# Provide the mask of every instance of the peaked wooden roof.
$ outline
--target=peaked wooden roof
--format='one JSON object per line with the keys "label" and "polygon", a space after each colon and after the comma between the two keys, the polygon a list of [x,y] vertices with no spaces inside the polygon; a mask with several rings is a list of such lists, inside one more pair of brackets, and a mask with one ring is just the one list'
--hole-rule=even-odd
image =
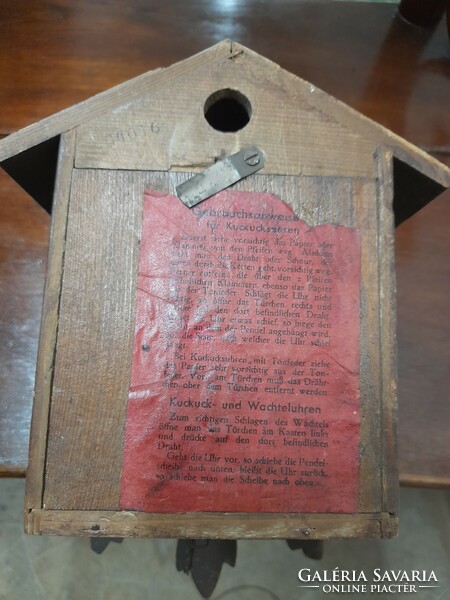
{"label": "peaked wooden roof", "polygon": [[[296,91],[300,100],[325,114],[359,136],[391,151],[394,157],[394,207],[398,223],[413,214],[450,185],[450,169],[423,151],[309,83],[282,69],[278,65],[241,45],[231,41],[225,40],[200,53],[166,68],[148,72],[44,119],[4,138],[0,143],[0,163],[21,184],[20,168],[26,169],[30,159],[22,160],[18,155],[24,156],[34,148],[34,156],[40,152],[40,148],[47,148],[53,139],[65,132],[95,119],[114,109],[169,85],[180,74],[218,66],[226,58],[252,62],[267,72],[267,79],[276,85],[279,82],[295,83]],[[28,190],[34,196],[33,190],[32,186]]]}

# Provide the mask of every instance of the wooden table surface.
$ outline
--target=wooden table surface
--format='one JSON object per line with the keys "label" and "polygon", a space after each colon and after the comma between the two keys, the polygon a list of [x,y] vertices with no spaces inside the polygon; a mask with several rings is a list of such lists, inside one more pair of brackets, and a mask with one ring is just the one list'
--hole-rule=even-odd
{"label": "wooden table surface", "polygon": [[[450,165],[450,45],[443,22],[434,32],[411,27],[396,17],[396,5],[389,4],[280,0],[276,2],[253,0],[245,2],[177,0],[166,3],[151,0],[105,1],[99,0],[47,0],[23,2],[0,0],[0,134],[7,134],[143,72],[172,64],[225,38],[231,38],[259,52],[418,145],[432,150],[435,156]],[[450,190],[397,229],[399,408],[399,445],[401,480],[404,485],[450,486],[449,437],[450,312],[448,308],[450,293]],[[50,217],[1,171],[0,186],[0,475],[24,475],[26,470],[29,426]]]}

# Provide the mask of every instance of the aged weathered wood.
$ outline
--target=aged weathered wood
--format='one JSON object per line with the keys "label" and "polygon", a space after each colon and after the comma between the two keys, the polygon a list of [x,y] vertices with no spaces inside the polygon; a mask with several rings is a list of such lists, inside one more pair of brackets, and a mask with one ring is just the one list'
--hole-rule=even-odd
{"label": "aged weathered wood", "polygon": [[399,477],[400,485],[406,487],[428,488],[433,489],[450,489],[450,482],[449,477],[445,476],[427,475],[419,475],[401,472]]}
{"label": "aged weathered wood", "polygon": [[[267,156],[265,171],[236,185],[235,189],[271,192],[288,202],[307,225],[331,224],[357,228],[361,244],[360,312],[353,316],[360,321],[359,343],[361,407],[359,491],[358,513],[349,515],[246,516],[253,524],[248,537],[279,537],[285,518],[319,520],[318,537],[367,535],[388,536],[395,534],[397,481],[395,431],[396,390],[393,255],[393,206],[398,208],[398,221],[410,215],[450,183],[450,170],[424,153],[325,94],[244,47],[227,41],[164,71],[151,73],[0,141],[0,160],[71,128],[72,147],[65,163],[63,147],[58,184],[66,202],[57,218],[66,228],[54,256],[60,272],[49,272],[53,303],[47,311],[48,322],[41,347],[37,391],[41,396],[33,423],[31,472],[26,509],[31,532],[51,531],[51,517],[65,514],[76,521],[81,510],[86,518],[93,511],[132,515],[119,511],[125,422],[129,386],[143,193],[146,187],[174,194],[177,182],[248,143],[260,144]],[[243,105],[251,121],[246,127],[225,133],[215,130],[205,119],[205,101],[215,93],[236,100],[236,89],[247,98]],[[214,515],[220,534],[204,528],[208,513],[188,514],[193,528],[181,536],[237,537],[236,514]],[[436,180],[410,202],[401,185],[394,186],[393,157],[407,165],[416,181]],[[154,529],[153,514],[142,519],[141,535],[161,535],[172,530],[168,518],[162,519],[168,528]],[[114,518],[107,535],[122,535],[120,516]],[[33,441],[45,431],[36,447]]]}
{"label": "aged weathered wood", "polygon": [[[353,184],[357,201],[355,208],[358,221],[358,227],[364,240],[365,231],[371,231],[361,248],[361,314],[365,316],[360,320],[361,332],[361,373],[360,377],[362,397],[361,408],[361,437],[360,458],[361,462],[360,499],[360,508],[361,512],[381,510],[380,490],[382,478],[382,467],[380,460],[384,440],[380,426],[383,396],[380,381],[381,355],[382,342],[379,327],[382,308],[379,295],[380,275],[378,267],[379,255],[379,210],[377,199],[378,192],[375,183],[355,180]],[[379,399],[373,403],[374,398]]]}
{"label": "aged weathered wood", "polygon": [[26,532],[36,534],[77,535],[111,537],[139,537],[211,539],[269,539],[273,538],[292,539],[326,539],[367,537],[371,538],[388,537],[395,535],[397,519],[386,513],[342,515],[302,514],[285,514],[197,513],[181,513],[173,515],[141,513],[132,512],[34,510],[30,512]]}
{"label": "aged weathered wood", "polygon": [[[271,73],[270,80],[264,79],[266,94],[272,84],[289,95],[279,95],[277,105],[281,103],[287,112],[288,121],[298,122],[307,136],[314,132],[323,132],[319,122],[328,124],[327,143],[319,146],[320,151],[330,158],[331,175],[352,175],[351,169],[357,169],[356,175],[369,175],[364,170],[364,153],[360,153],[353,163],[353,156],[369,139],[371,144],[392,147],[394,154],[398,151],[412,167],[438,183],[443,188],[450,186],[450,172],[445,166],[396,135],[351,109],[309,83],[281,70],[277,65],[242,46],[230,41],[225,41],[197,55],[163,70],[148,73],[11,135],[0,143],[0,162],[18,153],[74,127],[80,126],[81,155],[78,159],[78,166],[110,168],[148,168],[147,162],[155,160],[155,168],[185,167],[194,171],[197,165],[213,162],[217,155],[218,141],[213,135],[202,135],[199,125],[205,121],[201,114],[203,104],[196,107],[194,118],[187,118],[172,132],[170,122],[160,123],[152,119],[149,131],[140,128],[151,113],[159,116],[163,108],[169,115],[171,103],[163,95],[158,97],[162,86],[172,86],[177,91],[177,81],[189,81],[189,91],[195,101],[195,89],[217,91],[217,85],[235,87],[232,72],[247,71],[258,87],[266,71]],[[145,141],[150,149],[154,141],[155,127],[169,146],[169,157],[163,153],[163,164],[159,163],[158,154],[152,151],[136,153],[136,137],[144,130],[140,143],[145,149]],[[311,156],[311,164],[299,162],[305,174],[318,173],[321,166],[320,153]],[[348,128],[350,133],[346,146],[346,152],[340,156],[335,146],[338,134],[344,133],[341,127]],[[229,153],[229,148],[236,148],[240,136],[233,135],[227,140],[219,133],[221,142],[219,152]],[[101,116],[115,109],[125,125],[125,130],[116,127],[114,118],[108,115],[106,123]],[[278,147],[279,152],[285,147],[287,163],[293,158],[289,154],[295,151],[296,145],[287,143]],[[296,116],[296,107],[301,100],[308,117],[306,121]],[[435,196],[434,190],[425,187],[421,207]],[[200,84],[200,77],[205,71],[210,73],[211,82]],[[408,197],[402,195],[396,199],[396,205],[408,204]],[[112,142],[115,138],[124,150],[118,154]],[[195,128],[198,145],[189,143]],[[253,100],[257,105],[265,95],[259,94]],[[286,128],[284,137],[288,143],[290,129]],[[146,98],[154,99],[154,104],[147,105]],[[317,111],[324,114],[317,122]],[[272,148],[274,130],[269,141]],[[90,146],[89,154],[82,144]],[[222,79],[222,75],[229,72],[230,76]],[[86,127],[84,123],[96,119]],[[277,160],[274,152],[271,160]],[[113,152],[108,161],[108,152]],[[343,158],[348,153],[349,160]]]}
{"label": "aged weathered wood", "polygon": [[[393,17],[397,7],[392,4],[343,2],[307,3],[250,1],[232,13],[243,42],[320,87],[428,151],[436,151],[438,160],[444,160],[449,147],[449,122],[447,116],[450,80],[446,79],[448,39],[444,22],[432,36]],[[228,20],[220,20],[221,6],[211,6],[213,18],[217,15],[213,33],[200,1],[183,2],[183,11],[158,3],[158,27],[154,27],[152,1],[131,0],[125,13],[117,0],[108,4],[108,15],[99,31],[96,17],[104,7],[101,2],[81,0],[82,10],[76,10],[65,0],[57,0],[48,11],[49,3],[44,1],[36,19],[28,19],[25,4],[10,2],[3,16],[4,27],[0,41],[1,103],[0,130],[5,134],[149,69],[173,63],[228,35]],[[400,409],[399,432],[401,479],[403,485],[448,486],[450,480],[444,445],[444,428],[446,421],[446,370],[449,364],[446,315],[448,264],[435,258],[448,253],[449,191],[397,230],[397,271],[399,278],[399,391]],[[0,438],[1,472],[25,474],[38,326],[46,236],[47,220],[19,188],[2,176],[0,191],[2,204],[1,239],[5,243],[2,264],[3,344],[4,364],[0,410],[3,426]],[[340,56],[339,64],[327,60],[331,53]],[[123,43],[114,43],[119,28]],[[166,43],[169,33],[178,43]],[[253,35],[264,29],[265,36]]]}
{"label": "aged weathered wood", "polygon": [[379,211],[379,256],[380,336],[381,349],[380,356],[380,371],[382,402],[381,427],[383,439],[382,450],[382,510],[397,515],[398,505],[397,491],[398,481],[397,450],[397,366],[395,280],[394,229],[393,196],[393,158],[391,152],[380,149],[378,153],[378,173],[379,191],[378,195]]}
{"label": "aged weathered wood", "polygon": [[[143,93],[119,110],[109,112],[80,126],[77,137],[76,166],[80,168],[133,169],[175,169],[200,170],[222,155],[237,152],[239,148],[254,143],[263,148],[266,155],[265,173],[293,175],[328,175],[372,177],[375,173],[371,152],[372,144],[370,137],[360,137],[349,128],[343,127],[338,120],[315,108],[312,90],[308,98],[305,92],[305,83],[276,69],[268,82],[266,73],[274,67],[242,47],[229,44],[228,49],[218,45],[215,61],[209,64],[199,64],[197,68],[173,74],[169,86]],[[248,125],[239,131],[227,133],[213,129],[204,117],[204,107],[207,100],[216,90],[229,90],[230,98],[236,89],[250,101],[252,115]],[[342,143],[347,149],[342,153]]]}
{"label": "aged weathered wood", "polygon": [[47,276],[44,297],[35,385],[35,389],[31,433],[32,443],[30,450],[26,491],[25,510],[42,505],[45,462],[47,447],[47,437],[43,432],[47,432],[52,388],[55,348],[58,331],[58,326],[61,286],[63,275],[65,240],[67,228],[67,214],[72,175],[75,141],[75,130],[61,136],[53,214],[47,269]]}
{"label": "aged weathered wood", "polygon": [[65,252],[64,275],[61,297],[47,454],[44,507],[70,509],[117,508],[121,467],[125,407],[130,375],[130,356],[133,333],[139,232],[142,204],[142,187],[129,185],[133,174],[128,172],[86,171],[75,170],[73,174]]}
{"label": "aged weathered wood", "polygon": [[[125,410],[129,381],[132,321],[142,194],[145,187],[173,192],[177,184],[188,177],[186,173],[160,173],[75,170],[72,188],[54,383],[48,447],[45,489],[43,506],[48,510],[89,510],[118,508]],[[294,210],[309,224],[332,222],[360,228],[363,248],[361,295],[367,320],[361,324],[361,404],[362,416],[361,439],[360,512],[375,513],[381,511],[381,443],[380,430],[381,410],[379,381],[381,344],[380,331],[380,302],[378,296],[378,220],[375,182],[337,178],[311,177],[256,176],[237,184],[236,188],[271,192],[292,203]],[[95,245],[96,253],[93,262],[91,248]],[[87,206],[84,198],[91,198]]]}

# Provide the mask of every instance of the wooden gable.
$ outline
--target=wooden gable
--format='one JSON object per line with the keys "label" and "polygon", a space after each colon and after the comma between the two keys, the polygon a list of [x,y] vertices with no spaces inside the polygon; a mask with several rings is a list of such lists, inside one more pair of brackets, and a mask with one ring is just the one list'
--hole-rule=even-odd
{"label": "wooden gable", "polygon": [[[201,53],[168,68],[149,72],[10,135],[0,143],[0,160],[1,166],[48,208],[51,204],[54,178],[57,155],[57,141],[62,133],[77,128],[76,165],[103,168],[146,168],[145,161],[153,160],[153,168],[200,168],[216,160],[216,147],[228,154],[249,139],[265,142],[269,156],[266,172],[297,174],[364,174],[373,171],[373,165],[367,166],[369,148],[383,147],[392,153],[394,160],[395,190],[394,205],[397,224],[409,217],[449,186],[449,169],[431,156],[307,82],[285,71],[269,60],[234,42],[224,41]],[[253,120],[245,131],[225,137],[209,129],[203,118],[204,103],[209,94],[219,89],[237,89],[245,90],[252,101]],[[36,163],[44,173],[44,181],[37,183],[35,175]],[[149,118],[152,112],[163,118],[161,125]],[[282,130],[282,144],[274,142]]]}

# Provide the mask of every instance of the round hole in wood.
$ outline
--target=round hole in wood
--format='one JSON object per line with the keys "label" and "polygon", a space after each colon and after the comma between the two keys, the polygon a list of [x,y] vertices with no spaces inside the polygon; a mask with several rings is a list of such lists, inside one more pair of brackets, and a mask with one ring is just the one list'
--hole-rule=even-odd
{"label": "round hole in wood", "polygon": [[209,96],[204,105],[204,116],[211,127],[222,132],[234,132],[238,131],[246,126],[250,120],[252,113],[252,108],[250,102],[247,97],[237,90],[229,89],[223,89],[215,92]]}

